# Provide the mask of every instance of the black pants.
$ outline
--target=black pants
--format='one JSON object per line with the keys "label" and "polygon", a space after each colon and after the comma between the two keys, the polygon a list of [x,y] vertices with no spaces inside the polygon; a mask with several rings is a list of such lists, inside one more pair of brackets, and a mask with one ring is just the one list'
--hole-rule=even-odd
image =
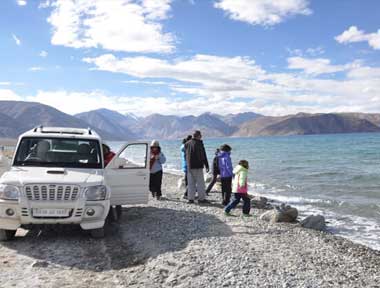
{"label": "black pants", "polygon": [[184,195],[185,198],[187,198],[188,194],[188,183],[187,172],[185,172],[184,181],[185,179],[185,190],[186,188]]}
{"label": "black pants", "polygon": [[232,190],[232,177],[229,177],[225,178],[221,178],[222,194],[223,202],[221,203],[225,206],[229,204],[231,198]]}
{"label": "black pants", "polygon": [[161,191],[162,181],[163,172],[162,170],[155,173],[151,173],[150,175],[149,188],[154,198],[155,197],[161,197],[162,193]]}
{"label": "black pants", "polygon": [[218,174],[213,174],[212,180],[211,181],[208,186],[206,190],[206,194],[208,195],[215,184],[216,183]]}

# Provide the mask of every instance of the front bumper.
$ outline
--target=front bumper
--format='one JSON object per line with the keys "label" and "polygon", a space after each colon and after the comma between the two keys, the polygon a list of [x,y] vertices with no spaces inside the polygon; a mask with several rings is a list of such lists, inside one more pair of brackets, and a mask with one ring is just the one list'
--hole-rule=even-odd
{"label": "front bumper", "polygon": [[[14,201],[0,200],[0,229],[15,230],[23,225],[54,224],[79,224],[84,230],[100,228],[104,226],[105,220],[108,214],[110,204],[109,200],[99,201],[77,201],[73,202],[57,201]],[[48,209],[70,209],[69,217],[33,217],[33,208]],[[14,214],[10,215],[5,212],[9,209],[13,209]],[[91,208],[95,213],[91,216],[86,213]]]}

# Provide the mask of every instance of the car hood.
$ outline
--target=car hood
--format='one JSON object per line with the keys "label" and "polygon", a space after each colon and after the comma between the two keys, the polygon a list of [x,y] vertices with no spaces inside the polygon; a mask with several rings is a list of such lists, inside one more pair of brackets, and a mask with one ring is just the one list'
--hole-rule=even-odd
{"label": "car hood", "polygon": [[74,184],[82,186],[85,185],[96,185],[103,184],[103,170],[99,169],[89,169],[67,168],[57,168],[35,167],[12,167],[9,171],[3,174],[0,179],[0,183],[21,186],[28,184],[43,184],[47,183],[58,184]]}

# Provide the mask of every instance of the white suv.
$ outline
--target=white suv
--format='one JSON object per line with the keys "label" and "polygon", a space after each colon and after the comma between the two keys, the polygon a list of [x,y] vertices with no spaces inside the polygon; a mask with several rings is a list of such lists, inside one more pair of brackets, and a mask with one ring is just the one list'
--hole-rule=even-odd
{"label": "white suv", "polygon": [[10,240],[14,238],[17,228],[24,226],[43,224],[78,224],[85,230],[90,230],[92,237],[102,237],[104,233],[103,227],[111,207],[125,205],[144,204],[148,202],[149,190],[148,142],[138,142],[125,144],[105,169],[101,138],[93,130],[85,129],[46,127],[39,127],[27,132],[20,136],[10,169],[0,177],[0,240]]}

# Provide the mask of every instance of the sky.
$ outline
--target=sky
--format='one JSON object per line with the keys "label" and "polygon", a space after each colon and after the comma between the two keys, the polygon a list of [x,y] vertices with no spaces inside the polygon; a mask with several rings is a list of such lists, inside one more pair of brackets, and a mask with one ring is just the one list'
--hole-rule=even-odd
{"label": "sky", "polygon": [[224,114],[250,111],[273,116],[305,112],[311,113],[328,112],[359,112],[380,113],[380,1],[375,0],[173,0],[0,0],[0,100],[34,101],[49,105],[69,114],[104,108],[144,116],[154,113],[177,115],[197,115],[207,112]]}

